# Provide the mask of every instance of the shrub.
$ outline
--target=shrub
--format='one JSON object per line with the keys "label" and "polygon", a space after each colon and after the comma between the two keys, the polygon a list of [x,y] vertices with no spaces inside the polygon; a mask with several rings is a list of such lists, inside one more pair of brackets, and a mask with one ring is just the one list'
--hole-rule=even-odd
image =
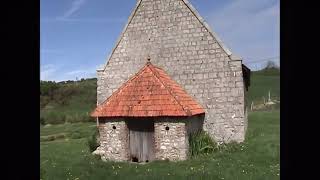
{"label": "shrub", "polygon": [[54,135],[54,139],[56,140],[57,139],[61,139],[65,138],[65,133],[62,133]]}
{"label": "shrub", "polygon": [[98,139],[99,137],[99,132],[97,128],[88,139],[88,144],[90,152],[92,152],[96,150],[96,149],[99,145]]}
{"label": "shrub", "polygon": [[47,114],[46,113],[45,119],[47,124],[60,124],[65,123],[65,119],[66,119],[64,114],[59,113],[55,112],[51,112]]}
{"label": "shrub", "polygon": [[71,138],[74,139],[80,139],[82,137],[80,133],[77,131],[73,132],[72,131]]}
{"label": "shrub", "polygon": [[72,116],[68,114],[65,116],[65,123],[72,123],[73,121],[73,116]]}
{"label": "shrub", "polygon": [[86,114],[82,113],[83,114],[76,113],[74,114],[69,114],[71,115],[67,114],[65,117],[65,121],[69,123],[87,122],[91,122],[92,120],[90,116]]}
{"label": "shrub", "polygon": [[55,137],[53,136],[40,136],[40,142],[50,141],[54,141],[55,139]]}
{"label": "shrub", "polygon": [[92,117],[89,116],[89,114],[84,114],[82,118],[82,122],[92,122]]}
{"label": "shrub", "polygon": [[65,134],[64,133],[60,133],[60,134],[51,135],[45,136],[40,136],[40,142],[51,141],[58,140],[56,139],[61,139],[65,138]]}
{"label": "shrub", "polygon": [[218,144],[211,138],[207,132],[200,130],[202,131],[194,132],[196,133],[191,133],[189,137],[189,155],[191,156],[204,155],[212,153],[218,150]]}
{"label": "shrub", "polygon": [[227,143],[229,144],[222,144],[219,146],[219,150],[221,151],[230,152],[235,152],[239,150],[241,148],[240,143],[238,143],[234,141],[231,142]]}

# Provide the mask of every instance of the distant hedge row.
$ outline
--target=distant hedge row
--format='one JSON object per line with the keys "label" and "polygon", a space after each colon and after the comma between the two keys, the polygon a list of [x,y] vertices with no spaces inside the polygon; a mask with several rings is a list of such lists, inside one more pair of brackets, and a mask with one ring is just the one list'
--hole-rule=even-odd
{"label": "distant hedge row", "polygon": [[53,112],[51,113],[47,113],[44,115],[40,116],[40,124],[44,125],[47,124],[54,124],[69,123],[86,122],[92,122],[94,119],[88,115],[86,114],[71,114],[73,115],[67,114],[65,114]]}

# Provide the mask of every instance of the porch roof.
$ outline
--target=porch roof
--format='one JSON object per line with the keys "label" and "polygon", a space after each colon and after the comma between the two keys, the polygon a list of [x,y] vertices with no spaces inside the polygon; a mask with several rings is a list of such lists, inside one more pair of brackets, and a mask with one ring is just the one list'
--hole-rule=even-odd
{"label": "porch roof", "polygon": [[196,102],[187,92],[168,76],[165,71],[153,65],[148,61],[145,66],[135,75],[132,77],[108,98],[104,102],[97,106],[95,110],[91,114],[92,117],[146,117],[169,116],[191,116],[204,113],[204,110],[201,105]]}

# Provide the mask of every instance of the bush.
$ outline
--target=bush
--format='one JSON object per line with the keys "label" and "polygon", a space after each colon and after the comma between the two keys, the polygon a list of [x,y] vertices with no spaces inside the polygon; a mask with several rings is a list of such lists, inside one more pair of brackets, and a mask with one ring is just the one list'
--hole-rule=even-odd
{"label": "bush", "polygon": [[65,138],[65,133],[61,133],[59,134],[44,136],[40,136],[40,142],[51,141],[58,140],[56,139],[61,139]]}
{"label": "bush", "polygon": [[53,136],[40,136],[40,142],[53,141],[55,140],[55,137]]}
{"label": "bush", "polygon": [[75,113],[77,114],[66,115],[65,117],[65,121],[69,123],[87,122],[92,122],[92,120],[90,116],[86,114],[81,114]]}
{"label": "bush", "polygon": [[90,152],[92,152],[96,150],[96,149],[99,145],[98,139],[99,135],[99,132],[97,128],[88,139],[88,144]]}
{"label": "bush", "polygon": [[202,131],[200,131],[190,134],[189,139],[189,156],[205,155],[210,154],[218,150],[218,144],[211,138],[207,132],[200,130]]}
{"label": "bush", "polygon": [[66,114],[65,119],[65,123],[72,123],[73,121],[73,117],[70,115]]}
{"label": "bush", "polygon": [[223,144],[219,146],[219,150],[221,151],[230,152],[235,152],[239,150],[241,148],[240,143],[238,143],[234,141],[231,142],[227,144]]}
{"label": "bush", "polygon": [[82,137],[80,133],[76,131],[74,132],[72,132],[71,137],[73,139],[80,139]]}
{"label": "bush", "polygon": [[57,139],[61,139],[65,138],[65,133],[61,133],[59,134],[55,134],[54,137],[55,141]]}
{"label": "bush", "polygon": [[89,114],[84,114],[86,115],[83,115],[82,121],[85,122],[92,122],[93,121],[92,116],[91,118]]}
{"label": "bush", "polygon": [[47,124],[60,124],[65,123],[65,119],[66,119],[65,115],[60,113],[55,112],[51,112],[45,115],[47,116],[44,117],[46,121]]}

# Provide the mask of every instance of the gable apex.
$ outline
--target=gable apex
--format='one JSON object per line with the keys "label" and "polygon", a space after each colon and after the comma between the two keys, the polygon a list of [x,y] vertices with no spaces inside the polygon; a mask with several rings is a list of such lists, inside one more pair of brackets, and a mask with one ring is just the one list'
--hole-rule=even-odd
{"label": "gable apex", "polygon": [[[175,0],[178,1],[182,1],[191,12],[197,19],[206,29],[212,37],[216,40],[218,44],[226,54],[230,57],[232,54],[232,53],[229,48],[228,49],[218,36],[210,27],[206,21],[204,19],[192,5],[188,0]],[[118,46],[125,33],[126,32],[128,27],[136,13],[141,4],[143,0],[137,0],[136,5],[128,19],[128,20],[122,31],[115,44],[105,63],[104,62],[104,66],[97,69],[98,72],[101,72],[105,70],[108,64],[108,63],[112,56],[114,52]]]}

